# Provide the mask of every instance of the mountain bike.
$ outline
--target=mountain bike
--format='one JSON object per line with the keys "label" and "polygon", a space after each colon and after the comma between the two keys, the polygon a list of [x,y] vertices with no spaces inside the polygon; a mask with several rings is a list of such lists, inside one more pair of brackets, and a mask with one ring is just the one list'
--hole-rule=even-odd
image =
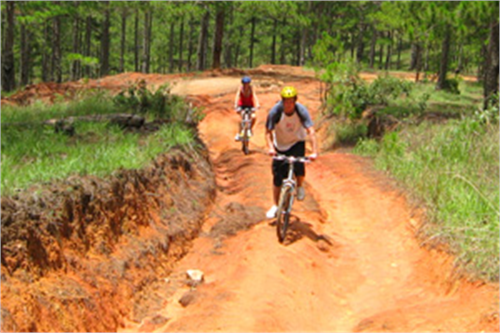
{"label": "mountain bike", "polygon": [[252,119],[251,117],[252,113],[257,109],[250,107],[242,107],[241,114],[241,118],[240,131],[243,135],[240,134],[239,142],[240,140],[242,144],[242,150],[246,156],[249,154],[249,145],[250,137],[251,137],[249,133],[251,129],[251,125]]}
{"label": "mountain bike", "polygon": [[278,239],[281,244],[284,241],[288,227],[292,208],[295,197],[296,183],[293,172],[294,164],[296,162],[309,163],[311,160],[307,157],[298,157],[281,155],[273,156],[273,159],[285,161],[288,163],[288,174],[287,178],[283,180],[280,193],[277,214],[277,218],[276,222]]}

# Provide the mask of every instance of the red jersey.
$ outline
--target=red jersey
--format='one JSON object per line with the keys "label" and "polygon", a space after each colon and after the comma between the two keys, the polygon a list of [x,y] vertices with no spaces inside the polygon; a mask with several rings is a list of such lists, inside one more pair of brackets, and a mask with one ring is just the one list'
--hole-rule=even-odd
{"label": "red jersey", "polygon": [[253,92],[251,88],[250,90],[250,94],[247,96],[244,95],[243,90],[243,86],[240,90],[239,98],[238,102],[238,106],[243,107],[254,107]]}

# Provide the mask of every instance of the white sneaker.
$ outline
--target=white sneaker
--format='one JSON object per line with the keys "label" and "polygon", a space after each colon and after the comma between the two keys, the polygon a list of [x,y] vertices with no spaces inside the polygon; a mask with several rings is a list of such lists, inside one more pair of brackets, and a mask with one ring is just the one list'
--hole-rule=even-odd
{"label": "white sneaker", "polygon": [[274,205],[273,205],[266,214],[266,217],[270,219],[276,217],[277,209],[278,211],[278,206]]}
{"label": "white sneaker", "polygon": [[301,201],[304,200],[305,196],[305,191],[304,186],[303,188],[302,186],[297,188],[297,200]]}

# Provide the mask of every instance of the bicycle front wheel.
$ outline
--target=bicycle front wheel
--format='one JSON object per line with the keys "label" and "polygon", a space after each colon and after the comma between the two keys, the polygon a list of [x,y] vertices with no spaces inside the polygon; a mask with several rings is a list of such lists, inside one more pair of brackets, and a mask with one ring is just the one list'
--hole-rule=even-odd
{"label": "bicycle front wheel", "polygon": [[281,190],[278,208],[276,226],[277,224],[277,234],[279,242],[281,243],[285,240],[286,236],[287,228],[288,228],[290,215],[293,196],[292,191],[293,191],[291,187],[286,187]]}
{"label": "bicycle front wheel", "polygon": [[244,134],[241,140],[242,144],[242,150],[246,156],[247,155],[249,154],[249,141],[250,139],[248,134],[249,128],[248,123],[244,123],[246,124],[242,127],[243,129],[243,134]]}

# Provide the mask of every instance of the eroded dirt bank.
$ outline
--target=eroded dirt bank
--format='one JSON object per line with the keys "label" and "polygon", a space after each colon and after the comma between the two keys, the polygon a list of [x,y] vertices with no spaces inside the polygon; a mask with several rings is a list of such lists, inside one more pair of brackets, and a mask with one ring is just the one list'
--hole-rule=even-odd
{"label": "eroded dirt bank", "polygon": [[[205,167],[177,167],[174,180],[162,180],[162,162],[141,177],[130,176],[103,190],[74,190],[72,210],[54,199],[33,212],[43,211],[42,215],[27,216],[28,225],[41,227],[16,229],[37,231],[16,236],[19,241],[2,250],[2,330],[15,330],[21,327],[46,331],[102,331],[117,330],[123,332],[219,331],[232,332],[310,331],[467,332],[498,332],[498,285],[470,281],[455,270],[452,257],[437,248],[422,247],[416,235],[421,224],[422,208],[410,206],[403,193],[395,189],[384,175],[374,172],[368,160],[348,154],[332,152],[325,126],[317,121],[316,126],[323,144],[320,159],[307,167],[306,201],[295,204],[291,232],[284,244],[278,244],[273,221],[263,218],[271,203],[271,159],[265,154],[264,124],[267,111],[279,98],[279,90],[283,84],[293,84],[299,89],[299,101],[308,106],[318,121],[320,86],[311,72],[288,66],[263,66],[250,72],[261,102],[250,155],[245,156],[233,139],[239,119],[231,108],[241,71],[208,72],[196,77],[135,75],[105,78],[98,83],[113,90],[114,85],[141,78],[153,85],[171,81],[173,92],[187,96],[192,103],[203,108],[206,117],[199,125],[200,136],[207,147],[214,174]],[[201,269],[205,275],[205,282],[197,286],[188,285],[185,274],[187,269]],[[103,201],[92,210],[97,218],[87,221],[89,196]],[[2,228],[4,221],[4,209],[17,217],[18,207],[2,200]],[[65,237],[63,218],[72,217],[70,237]],[[171,232],[184,234],[177,248],[171,243]],[[192,201],[203,202],[190,219]],[[12,276],[7,271],[17,266]],[[112,230],[126,230],[118,235]]]}
{"label": "eroded dirt bank", "polygon": [[163,290],[164,280],[170,273],[173,263],[185,254],[191,241],[196,237],[214,196],[213,176],[207,159],[194,151],[188,154],[179,152],[159,157],[150,167],[137,171],[121,171],[109,179],[76,178],[7,198],[2,198],[2,285],[2,331],[67,332],[115,331],[123,325],[123,316],[140,321],[152,310],[162,307],[153,296],[157,290]]}

